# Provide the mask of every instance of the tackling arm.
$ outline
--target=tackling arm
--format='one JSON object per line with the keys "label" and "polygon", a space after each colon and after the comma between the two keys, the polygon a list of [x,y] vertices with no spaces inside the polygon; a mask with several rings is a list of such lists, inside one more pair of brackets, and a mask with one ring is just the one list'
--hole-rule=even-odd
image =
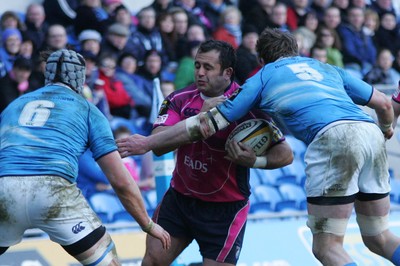
{"label": "tackling arm", "polygon": [[169,234],[162,228],[158,225],[152,222],[148,215],[139,189],[123,163],[117,151],[114,151],[100,158],[98,162],[125,208],[134,218],[145,232],[160,240],[165,249],[169,248],[171,244]]}
{"label": "tackling arm", "polygon": [[228,126],[229,122],[222,116],[216,108],[212,108],[210,111],[201,113],[181,121],[176,124],[147,137],[139,135],[133,135],[127,138],[119,139],[117,140],[118,150],[123,157],[140,154],[143,154],[151,150],[156,150],[159,152],[170,151],[184,144],[207,138],[216,133],[216,131],[220,130]]}

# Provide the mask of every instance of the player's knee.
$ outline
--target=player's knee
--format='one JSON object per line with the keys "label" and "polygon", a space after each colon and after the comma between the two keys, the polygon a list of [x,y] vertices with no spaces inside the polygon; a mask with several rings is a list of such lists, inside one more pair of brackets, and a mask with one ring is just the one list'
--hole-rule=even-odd
{"label": "player's knee", "polygon": [[[162,261],[160,261],[160,254],[155,254],[155,253],[148,250],[146,250],[145,254],[142,261],[142,266],[159,266],[163,265]],[[166,265],[168,265],[167,263]]]}
{"label": "player's knee", "polygon": [[9,247],[0,247],[0,255],[4,254]]}

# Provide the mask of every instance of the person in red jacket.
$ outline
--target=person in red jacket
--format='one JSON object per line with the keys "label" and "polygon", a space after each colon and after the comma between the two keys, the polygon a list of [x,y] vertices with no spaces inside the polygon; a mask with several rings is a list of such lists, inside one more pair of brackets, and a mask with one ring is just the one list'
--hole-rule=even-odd
{"label": "person in red jacket", "polygon": [[131,114],[131,111],[134,106],[134,102],[125,89],[122,81],[117,79],[115,76],[116,60],[113,56],[105,55],[100,59],[99,70],[99,78],[96,82],[95,90],[104,90],[110,109],[111,115],[129,119]]}

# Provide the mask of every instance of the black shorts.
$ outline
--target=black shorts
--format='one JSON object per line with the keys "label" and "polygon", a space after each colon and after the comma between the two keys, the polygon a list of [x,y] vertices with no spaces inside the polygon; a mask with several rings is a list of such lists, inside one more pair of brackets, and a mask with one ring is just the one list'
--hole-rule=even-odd
{"label": "black shorts", "polygon": [[182,195],[171,188],[165,194],[161,203],[154,215],[157,223],[165,229],[174,237],[179,238],[183,238],[191,240],[195,239],[199,245],[201,255],[205,258],[220,262],[236,264],[240,253],[243,241],[249,207],[248,200],[229,202],[207,202]]}

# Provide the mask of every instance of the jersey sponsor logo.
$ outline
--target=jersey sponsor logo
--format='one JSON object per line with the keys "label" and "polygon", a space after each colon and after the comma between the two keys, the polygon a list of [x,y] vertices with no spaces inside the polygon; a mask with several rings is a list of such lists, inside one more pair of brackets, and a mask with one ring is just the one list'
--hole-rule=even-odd
{"label": "jersey sponsor logo", "polygon": [[78,234],[79,233],[85,229],[85,226],[82,225],[82,222],[79,222],[79,223],[72,227],[72,231],[74,234]]}
{"label": "jersey sponsor logo", "polygon": [[167,114],[168,108],[170,104],[170,101],[166,99],[162,102],[162,103],[160,107],[159,114],[159,116],[162,116]]}
{"label": "jersey sponsor logo", "polygon": [[189,157],[190,156],[185,156],[184,160],[184,164],[189,167],[193,170],[202,171],[200,172],[204,173],[208,172],[208,164],[206,163],[204,163],[199,160],[194,160]]}
{"label": "jersey sponsor logo", "polygon": [[187,108],[183,110],[183,113],[185,117],[191,117],[197,115],[199,113],[199,109],[195,108]]}
{"label": "jersey sponsor logo", "polygon": [[156,120],[155,123],[156,124],[161,124],[165,123],[166,119],[167,121],[168,115],[169,114],[165,114],[163,115],[159,115]]}
{"label": "jersey sponsor logo", "polygon": [[231,95],[229,98],[230,101],[233,101],[236,97],[242,90],[242,88],[237,88]]}

